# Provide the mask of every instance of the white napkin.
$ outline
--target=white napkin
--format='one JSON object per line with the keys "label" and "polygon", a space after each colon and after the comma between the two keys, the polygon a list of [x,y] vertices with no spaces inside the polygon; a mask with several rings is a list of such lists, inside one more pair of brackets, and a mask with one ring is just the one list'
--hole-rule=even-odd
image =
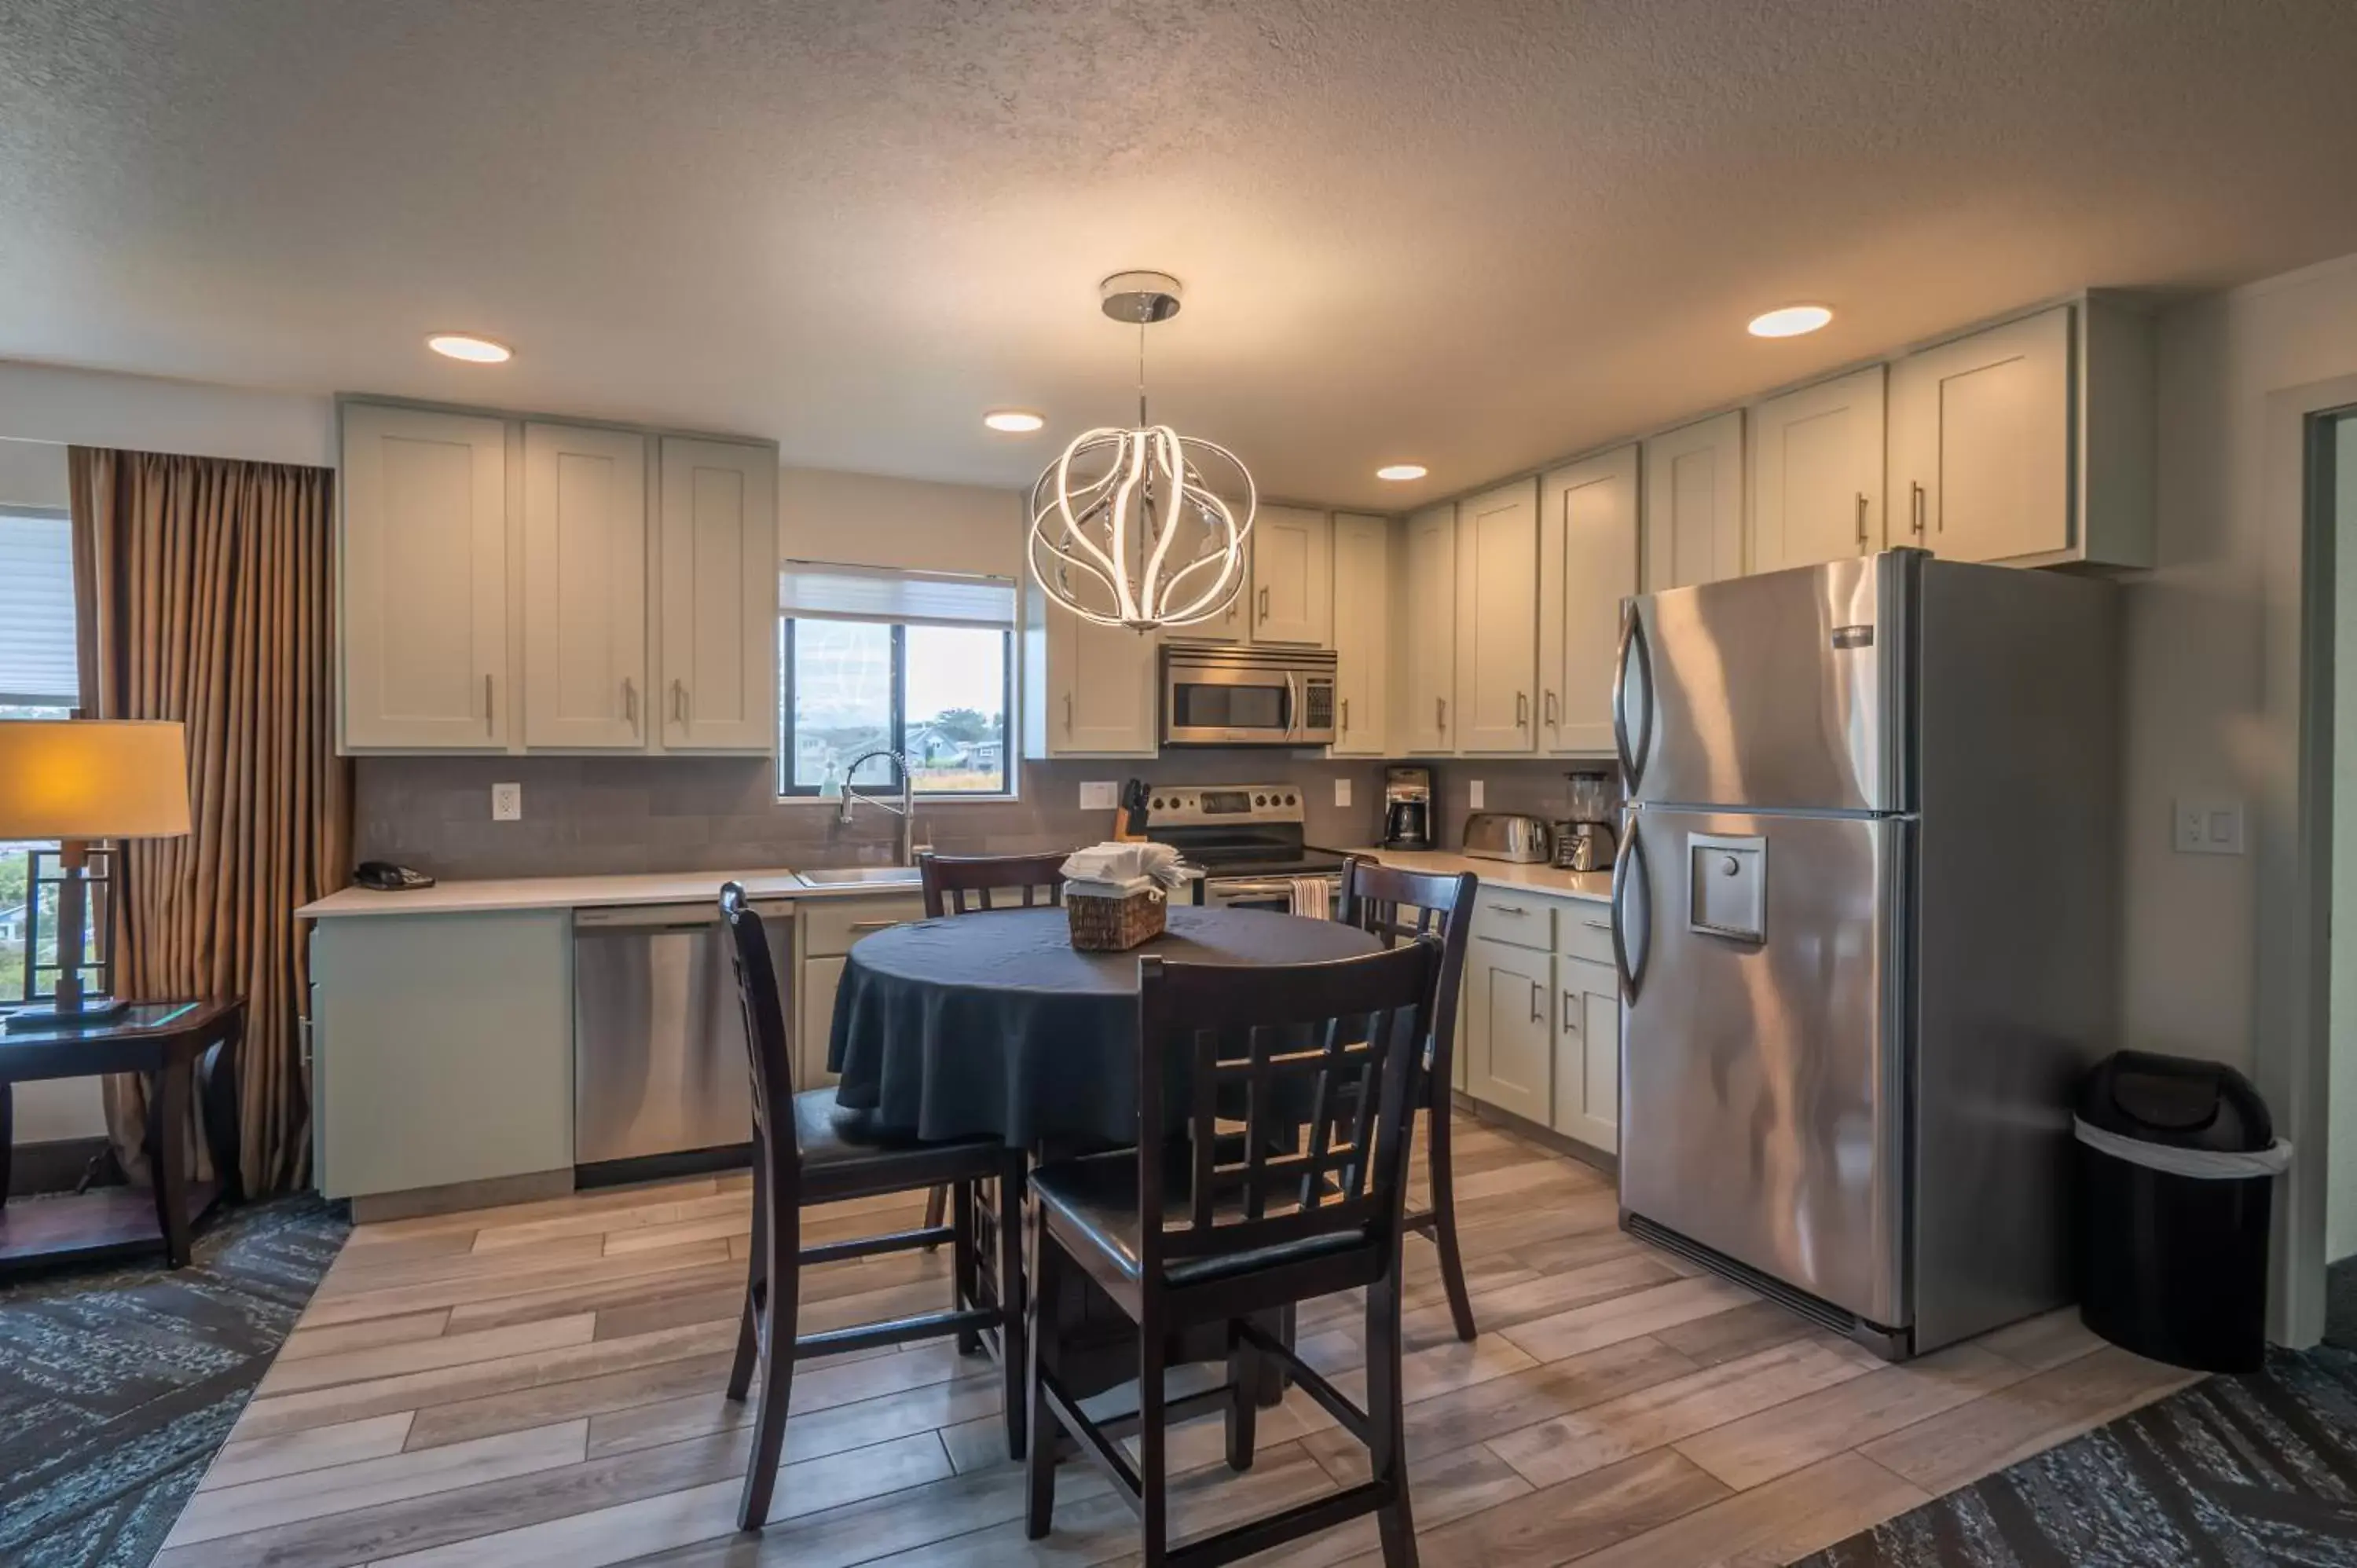
{"label": "white napkin", "polygon": [[1089,897],[1124,897],[1134,892],[1153,889],[1176,889],[1187,880],[1176,848],[1157,843],[1107,843],[1075,851],[1060,867],[1067,879],[1066,893]]}

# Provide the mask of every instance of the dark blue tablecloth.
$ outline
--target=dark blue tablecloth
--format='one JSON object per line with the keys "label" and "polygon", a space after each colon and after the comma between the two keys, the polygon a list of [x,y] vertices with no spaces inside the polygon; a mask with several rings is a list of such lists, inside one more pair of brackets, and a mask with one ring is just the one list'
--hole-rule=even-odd
{"label": "dark blue tablecloth", "polygon": [[1169,961],[1251,966],[1328,961],[1375,951],[1376,939],[1352,927],[1265,911],[1172,906],[1165,935],[1122,954],[1075,951],[1061,908],[985,912],[901,926],[869,936],[852,947],[836,996],[828,1056],[841,1105],[868,1112],[875,1123],[930,1139],[990,1134],[1022,1146],[1122,1145],[1135,1139],[1137,1039],[1135,1023],[1137,960],[1151,952]]}

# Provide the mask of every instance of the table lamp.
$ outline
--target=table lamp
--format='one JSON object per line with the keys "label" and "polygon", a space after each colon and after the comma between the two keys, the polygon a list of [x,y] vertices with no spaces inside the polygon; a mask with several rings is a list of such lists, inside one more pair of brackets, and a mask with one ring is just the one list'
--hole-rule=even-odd
{"label": "table lamp", "polygon": [[7,1028],[20,1030],[104,1023],[128,1006],[122,999],[88,1003],[81,983],[88,851],[91,841],[183,835],[190,831],[184,729],[178,722],[82,720],[0,720],[0,840],[57,840],[60,870],[57,950],[59,972],[52,1006],[22,1008],[7,1015]]}

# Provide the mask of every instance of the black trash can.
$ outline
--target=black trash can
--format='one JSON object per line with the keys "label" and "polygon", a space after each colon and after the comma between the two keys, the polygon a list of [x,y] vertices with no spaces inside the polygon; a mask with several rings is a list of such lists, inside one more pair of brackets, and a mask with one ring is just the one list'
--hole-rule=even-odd
{"label": "black trash can", "polygon": [[2129,1051],[2106,1058],[2082,1082],[2077,1118],[2079,1291],[2083,1322],[2104,1339],[2147,1358],[2190,1369],[2224,1372],[2256,1370],[2263,1363],[2268,1238],[2274,1178],[2288,1164],[2289,1145],[2276,1140],[2266,1105],[2243,1074],[2225,1065]]}

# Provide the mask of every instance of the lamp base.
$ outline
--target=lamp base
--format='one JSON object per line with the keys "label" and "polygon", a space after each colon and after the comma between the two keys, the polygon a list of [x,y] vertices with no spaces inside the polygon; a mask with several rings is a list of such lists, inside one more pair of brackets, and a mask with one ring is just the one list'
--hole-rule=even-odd
{"label": "lamp base", "polygon": [[132,1005],[127,1000],[109,999],[65,1009],[51,1005],[21,1008],[5,1015],[5,1033],[54,1031],[75,1028],[104,1026],[118,1022]]}

